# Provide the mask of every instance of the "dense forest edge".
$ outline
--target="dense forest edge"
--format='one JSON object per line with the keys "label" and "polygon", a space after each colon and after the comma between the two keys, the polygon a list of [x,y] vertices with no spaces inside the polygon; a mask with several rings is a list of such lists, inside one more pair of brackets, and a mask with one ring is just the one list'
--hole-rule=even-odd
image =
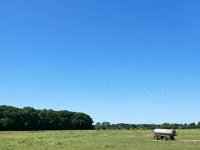
{"label": "dense forest edge", "polygon": [[91,117],[88,115],[84,113],[77,112],[73,112],[65,110],[57,111],[50,109],[49,110],[45,109],[39,110],[41,109],[35,109],[32,107],[17,108],[12,106],[0,105],[0,131],[19,131],[24,130],[22,131],[37,130],[94,130],[92,129],[99,130],[115,130],[115,129],[119,130],[123,129],[127,130],[136,129],[145,129],[145,130],[158,128],[173,129],[200,129],[200,122],[196,123],[192,123],[186,124],[188,123],[182,124],[175,123],[171,124],[169,123],[157,124],[128,124],[124,123],[112,124],[109,122],[101,122],[103,123],[98,122],[94,125],[93,126],[93,121]]}
{"label": "dense forest edge", "polygon": [[12,106],[0,105],[0,130],[3,131],[7,131],[11,130],[15,131],[20,130],[87,130],[94,129],[93,122],[92,118],[88,115],[83,113],[73,112],[72,112],[65,110],[58,111],[43,109],[44,110],[35,109],[32,107],[17,108]]}
{"label": "dense forest edge", "polygon": [[136,129],[145,130],[152,130],[157,128],[164,129],[200,129],[200,123],[199,121],[196,125],[193,121],[193,123],[186,124],[188,123],[182,124],[175,123],[169,124],[171,123],[155,124],[126,124],[124,123],[112,124],[109,122],[101,122],[103,123],[97,122],[94,127],[94,129],[99,130],[116,130],[114,129],[119,130],[123,129],[126,130]]}

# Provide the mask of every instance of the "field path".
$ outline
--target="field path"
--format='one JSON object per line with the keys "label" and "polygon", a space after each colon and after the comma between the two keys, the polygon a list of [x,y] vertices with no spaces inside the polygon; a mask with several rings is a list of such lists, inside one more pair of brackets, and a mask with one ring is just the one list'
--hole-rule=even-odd
{"label": "field path", "polygon": [[179,142],[200,142],[200,140],[176,140]]}

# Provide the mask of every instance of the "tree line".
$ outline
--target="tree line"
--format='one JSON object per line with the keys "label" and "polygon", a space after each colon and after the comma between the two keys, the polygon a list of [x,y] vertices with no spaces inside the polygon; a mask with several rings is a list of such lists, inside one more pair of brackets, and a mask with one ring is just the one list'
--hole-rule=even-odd
{"label": "tree line", "polygon": [[160,124],[128,124],[124,123],[112,124],[109,122],[101,122],[103,123],[97,122],[93,127],[93,122],[92,118],[88,115],[84,113],[73,112],[65,110],[57,111],[50,109],[49,110],[45,109],[41,110],[39,109],[35,109],[32,107],[17,108],[12,106],[0,105],[0,130],[2,131],[15,130],[79,130],[86,130],[94,129],[98,130],[113,129],[128,129],[126,130],[133,129],[153,129],[157,128],[174,129],[195,129],[199,128],[200,130],[200,122],[196,123],[182,124],[173,123],[175,124],[166,123]]}
{"label": "tree line", "polygon": [[199,128],[200,130],[200,122],[196,123],[198,124],[192,123],[186,124],[188,123],[182,124],[178,124],[176,123],[172,124],[168,123],[158,124],[128,124],[122,123],[116,124],[112,124],[109,122],[101,122],[103,123],[97,122],[94,127],[94,129],[98,130],[113,129],[111,130],[116,129],[128,129],[126,130],[133,129],[154,129],[158,128],[169,129],[197,129]]}
{"label": "tree line", "polygon": [[69,130],[67,129],[74,130],[79,129],[84,130],[93,129],[93,122],[92,118],[88,115],[83,113],[72,112],[65,110],[59,111],[55,111],[51,109],[50,110],[44,109],[43,110],[35,109],[31,107],[18,108],[10,106],[2,105],[0,107],[0,129],[1,131],[12,130]]}

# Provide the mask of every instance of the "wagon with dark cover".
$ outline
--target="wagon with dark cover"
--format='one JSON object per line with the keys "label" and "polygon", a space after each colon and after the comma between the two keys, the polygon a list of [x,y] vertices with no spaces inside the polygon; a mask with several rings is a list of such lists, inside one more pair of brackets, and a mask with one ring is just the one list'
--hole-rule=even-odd
{"label": "wagon with dark cover", "polygon": [[174,136],[177,136],[176,131],[173,129],[155,129],[154,132],[154,139],[159,140],[175,140]]}

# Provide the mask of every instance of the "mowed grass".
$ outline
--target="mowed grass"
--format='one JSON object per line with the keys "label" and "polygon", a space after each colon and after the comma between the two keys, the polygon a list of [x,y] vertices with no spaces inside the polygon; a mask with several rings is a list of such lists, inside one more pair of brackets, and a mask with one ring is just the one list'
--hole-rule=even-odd
{"label": "mowed grass", "polygon": [[68,131],[29,131],[25,132],[19,131],[15,131],[9,132],[11,131],[3,132],[5,131],[0,132],[0,149],[3,150],[55,150],[59,149],[64,150],[200,150],[200,142],[197,140],[200,140],[200,130],[177,130],[178,136],[176,137],[177,141],[157,141],[153,140],[153,132],[150,130],[118,130],[82,131],[74,131],[70,130]]}

